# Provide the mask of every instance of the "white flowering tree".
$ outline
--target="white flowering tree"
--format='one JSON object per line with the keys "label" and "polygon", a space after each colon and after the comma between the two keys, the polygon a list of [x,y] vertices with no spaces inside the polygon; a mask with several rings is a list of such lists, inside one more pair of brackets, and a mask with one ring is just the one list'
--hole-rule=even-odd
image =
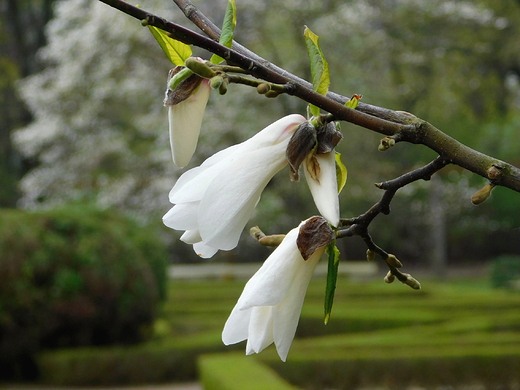
{"label": "white flowering tree", "polygon": [[[385,281],[390,283],[396,279],[415,289],[420,289],[420,283],[409,274],[401,272],[402,264],[395,256],[376,244],[369,231],[372,221],[380,214],[390,214],[390,204],[397,191],[419,180],[428,180],[447,165],[455,165],[486,179],[488,183],[471,197],[475,206],[485,201],[497,185],[520,193],[520,168],[470,148],[423,120],[408,112],[395,111],[360,101],[361,95],[344,96],[330,90],[330,72],[317,35],[305,27],[304,40],[310,62],[312,81],[306,81],[250,51],[233,40],[236,17],[235,0],[229,0],[222,29],[218,28],[188,0],[173,1],[202,34],[120,0],[99,0],[141,21],[142,26],[147,26],[174,67],[169,73],[164,104],[168,109],[170,146],[174,164],[181,168],[187,166],[197,148],[206,103],[216,95],[232,94],[236,84],[244,85],[276,102],[283,94],[307,103],[307,112],[290,112],[245,141],[214,153],[201,164],[184,172],[178,179],[168,195],[173,207],[162,218],[166,226],[183,232],[181,240],[190,245],[200,257],[209,258],[219,251],[231,250],[238,245],[240,234],[251,217],[264,189],[273,177],[287,164],[290,168],[290,180],[299,180],[302,171],[319,214],[308,218],[286,234],[266,234],[256,227],[251,232],[259,243],[275,249],[260,269],[247,284],[224,328],[223,343],[230,344],[247,339],[247,353],[258,353],[273,342],[282,360],[286,359],[296,328],[307,286],[318,261],[327,252],[329,265],[325,297],[325,323],[329,320],[334,295],[339,257],[336,241],[354,236],[361,237],[367,246],[367,259],[381,258],[389,269]],[[384,151],[405,143],[424,145],[437,155],[430,162],[398,177],[377,184],[382,198],[365,212],[353,218],[341,218],[339,197],[348,176],[336,147],[343,137],[340,122],[348,122],[381,135],[379,150]],[[209,58],[193,57],[192,46],[201,48],[213,55]],[[98,147],[116,149],[118,145],[108,132],[106,141]],[[142,91],[135,91],[131,101],[143,98]],[[44,130],[38,142],[46,142]],[[132,182],[126,188],[131,192],[135,187]],[[90,161],[79,161],[75,169]],[[102,124],[92,124],[93,131]],[[129,174],[125,180],[136,180]],[[101,71],[112,71],[105,66]],[[81,80],[80,73],[74,80]]]}

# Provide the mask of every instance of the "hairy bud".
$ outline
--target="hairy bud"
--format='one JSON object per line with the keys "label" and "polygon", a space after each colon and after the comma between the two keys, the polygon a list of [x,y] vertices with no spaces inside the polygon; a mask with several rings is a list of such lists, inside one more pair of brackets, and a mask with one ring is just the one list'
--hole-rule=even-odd
{"label": "hairy bud", "polygon": [[402,275],[406,276],[406,280],[401,282],[417,290],[421,289],[421,286],[419,282],[409,274],[404,274]]}
{"label": "hairy bud", "polygon": [[208,78],[209,79],[215,76],[217,74],[210,67],[203,62],[193,57],[189,57],[185,62],[185,66],[191,70],[196,74],[204,78]]}
{"label": "hairy bud", "polygon": [[222,82],[219,87],[219,93],[220,95],[224,95],[227,93],[229,81],[227,78],[223,78]]}
{"label": "hairy bud", "polygon": [[298,127],[294,134],[291,137],[286,150],[286,157],[290,167],[290,176],[292,181],[299,181],[299,173],[298,173],[300,165],[304,162],[311,151],[315,148],[317,140],[316,129],[310,122],[303,122]]}
{"label": "hairy bud", "polygon": [[395,277],[389,270],[384,279],[384,282],[389,284],[393,282],[395,279]]}
{"label": "hairy bud", "polygon": [[260,94],[264,94],[268,93],[271,89],[270,85],[267,83],[260,83],[257,87],[257,92]]}
{"label": "hairy bud", "polygon": [[402,267],[402,263],[397,259],[395,255],[391,254],[390,253],[386,259],[386,262],[396,268],[400,268]]}
{"label": "hairy bud", "polygon": [[222,76],[218,75],[211,78],[210,83],[210,87],[214,90],[218,90],[222,84],[224,79],[223,78]]}
{"label": "hairy bud", "polygon": [[285,235],[283,234],[278,234],[274,235],[271,235],[260,238],[258,241],[260,244],[269,247],[276,247],[281,244],[281,243],[285,237]]}
{"label": "hairy bud", "polygon": [[335,234],[325,218],[318,215],[307,220],[300,228],[298,237],[296,242],[299,250],[304,260],[307,260],[317,249],[325,246],[335,240]]}
{"label": "hairy bud", "polygon": [[490,183],[488,184],[478,191],[472,196],[471,201],[474,205],[479,205],[489,198],[490,195],[492,190],[495,186],[494,184]]}
{"label": "hairy bud", "polygon": [[274,98],[278,97],[280,93],[276,91],[272,90],[269,90],[269,91],[265,93],[265,96],[269,98]]}
{"label": "hairy bud", "polygon": [[389,149],[391,147],[395,145],[395,139],[394,139],[391,137],[384,137],[380,142],[378,149],[380,151],[385,151]]}

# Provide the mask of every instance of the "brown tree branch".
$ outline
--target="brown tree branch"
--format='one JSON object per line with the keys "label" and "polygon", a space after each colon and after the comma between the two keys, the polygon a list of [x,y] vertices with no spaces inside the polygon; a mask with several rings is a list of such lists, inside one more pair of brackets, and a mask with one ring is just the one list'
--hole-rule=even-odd
{"label": "brown tree branch", "polygon": [[401,141],[424,145],[437,152],[442,160],[458,165],[491,181],[495,184],[520,192],[520,169],[512,165],[474,150],[462,144],[425,121],[411,115],[361,103],[355,111],[343,105],[345,98],[340,95],[329,93],[326,97],[313,91],[309,83],[255,55],[245,48],[240,50],[248,54],[243,54],[237,50],[228,48],[215,41],[219,33],[218,29],[198,12],[188,0],[175,0],[189,17],[198,20],[192,15],[197,15],[204,31],[215,39],[206,37],[120,0],[99,0],[127,14],[170,33],[171,37],[184,43],[197,46],[219,55],[231,63],[239,66],[252,76],[272,83],[285,84],[287,92],[330,113],[338,120],[343,120],[394,138],[396,142]]}

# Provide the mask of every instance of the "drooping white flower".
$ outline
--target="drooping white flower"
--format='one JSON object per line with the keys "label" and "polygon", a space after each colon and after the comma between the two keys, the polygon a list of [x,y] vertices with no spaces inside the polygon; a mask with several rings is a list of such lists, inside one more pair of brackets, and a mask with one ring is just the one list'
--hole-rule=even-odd
{"label": "drooping white flower", "polygon": [[[246,354],[259,353],[273,342],[281,359],[285,361],[294,338],[307,288],[316,266],[325,250],[327,240],[323,241],[324,246],[318,247],[305,261],[298,247],[297,241],[301,228],[309,219],[288,233],[282,242],[268,258],[246,285],[236,305],[233,309],[224,327],[222,338],[225,345],[234,344],[247,339]],[[323,226],[332,232],[326,223]],[[313,217],[323,220],[321,217]]]}
{"label": "drooping white flower", "polygon": [[299,124],[305,121],[304,116],[293,114],[276,121],[248,140],[240,144],[232,146],[215,154],[198,167],[192,169],[183,174],[170,192],[170,202],[175,205],[163,218],[164,225],[177,230],[186,230],[180,240],[193,245],[195,252],[200,256],[206,258],[213,256],[218,250],[230,250],[237,246],[243,228],[251,216],[264,188],[273,176],[286,165],[285,151],[289,140]]}
{"label": "drooping white flower", "polygon": [[337,178],[336,170],[335,149],[327,153],[314,155],[315,161],[304,164],[304,172],[308,185],[317,208],[321,215],[332,225],[337,227],[339,222],[340,216],[339,200]]}
{"label": "drooping white flower", "polygon": [[193,93],[189,97],[177,104],[168,106],[169,132],[173,161],[180,168],[184,167],[188,164],[196,149],[200,132],[203,116],[211,91],[209,80],[203,79]]}

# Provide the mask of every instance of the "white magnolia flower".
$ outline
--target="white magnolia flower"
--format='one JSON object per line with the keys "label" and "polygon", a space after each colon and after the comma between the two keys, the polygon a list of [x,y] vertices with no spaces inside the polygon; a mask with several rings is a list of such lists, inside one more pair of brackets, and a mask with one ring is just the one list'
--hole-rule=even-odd
{"label": "white magnolia flower", "polygon": [[213,256],[218,250],[230,250],[236,247],[242,230],[251,216],[264,188],[273,176],[287,164],[285,153],[288,142],[298,125],[306,120],[302,115],[293,114],[276,121],[248,140],[240,144],[232,146],[217,153],[208,159],[200,166],[192,169],[183,174],[170,192],[170,202],[176,205],[163,217],[164,224],[172,229],[186,230],[180,240],[193,245],[195,252],[200,256],[206,258]]}
{"label": "white magnolia flower", "polygon": [[309,173],[309,164],[304,164],[304,172],[308,185],[317,208],[321,215],[332,225],[336,227],[338,226],[340,215],[338,188],[336,170],[335,151],[334,148],[331,152],[314,155],[319,165],[319,170],[318,175]]}
{"label": "white magnolia flower", "polygon": [[317,249],[308,259],[304,261],[296,243],[303,221],[299,226],[288,233],[282,242],[247,283],[238,301],[226,323],[222,335],[222,339],[225,345],[234,344],[247,339],[246,354],[259,353],[273,342],[281,359],[285,362],[295,334],[307,288],[316,266],[325,250],[325,245]]}
{"label": "white magnolia flower", "polygon": [[191,93],[189,97],[176,104],[168,106],[169,131],[173,162],[180,168],[184,167],[188,164],[196,149],[200,132],[203,116],[211,91],[209,80],[203,79],[197,87],[194,92]]}

